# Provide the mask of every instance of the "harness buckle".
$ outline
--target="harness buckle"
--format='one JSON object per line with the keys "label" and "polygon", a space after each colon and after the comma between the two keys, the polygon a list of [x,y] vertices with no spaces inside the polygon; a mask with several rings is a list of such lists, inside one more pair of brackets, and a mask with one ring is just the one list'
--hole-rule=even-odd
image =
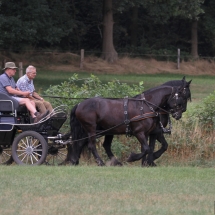
{"label": "harness buckle", "polygon": [[124,121],[125,125],[128,125],[130,122],[131,121],[127,119],[125,120]]}

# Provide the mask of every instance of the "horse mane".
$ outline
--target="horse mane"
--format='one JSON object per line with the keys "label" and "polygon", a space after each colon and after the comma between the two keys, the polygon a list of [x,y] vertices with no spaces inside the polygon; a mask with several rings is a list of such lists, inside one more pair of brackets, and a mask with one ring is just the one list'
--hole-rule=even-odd
{"label": "horse mane", "polygon": [[[160,87],[169,86],[173,87],[182,86],[184,85],[185,88],[189,89],[189,94],[187,98],[188,99],[191,101],[191,95],[189,86],[192,80],[191,79],[188,83],[185,79],[185,75],[182,79],[183,80],[173,80],[166,82],[163,84],[159,86],[152,88],[149,89],[143,92],[143,93],[147,93],[152,91],[153,90],[160,88]],[[140,94],[137,95],[132,98],[139,98],[140,96]]]}
{"label": "horse mane", "polygon": [[162,83],[162,86],[180,86],[185,83],[184,82],[183,80],[172,80],[167,82],[166,81],[163,85]]}
{"label": "horse mane", "polygon": [[[160,85],[161,86],[157,86],[149,89],[143,92],[142,93],[135,96],[132,98],[139,98],[141,94],[142,94],[145,93],[143,94],[149,93],[153,91],[161,88],[161,89],[165,87],[172,87],[167,85],[166,86]],[[174,87],[174,86],[173,85],[173,87]]]}

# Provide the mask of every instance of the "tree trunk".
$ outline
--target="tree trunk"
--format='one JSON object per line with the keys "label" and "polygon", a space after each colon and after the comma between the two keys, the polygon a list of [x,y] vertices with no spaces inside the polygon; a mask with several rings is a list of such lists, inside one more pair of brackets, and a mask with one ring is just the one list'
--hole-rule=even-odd
{"label": "tree trunk", "polygon": [[192,22],[191,31],[191,55],[194,59],[198,58],[198,35],[197,31],[198,27],[197,28],[198,24],[197,20],[193,20]]}
{"label": "tree trunk", "polygon": [[114,24],[113,20],[112,1],[113,0],[103,0],[103,32],[102,51],[102,58],[111,63],[115,62],[118,58],[118,55],[114,47],[113,42],[113,24]]}

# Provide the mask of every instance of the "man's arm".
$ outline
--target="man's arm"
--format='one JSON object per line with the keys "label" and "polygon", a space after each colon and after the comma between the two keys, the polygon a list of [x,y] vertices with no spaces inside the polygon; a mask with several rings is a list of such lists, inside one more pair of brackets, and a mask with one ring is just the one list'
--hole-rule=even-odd
{"label": "man's arm", "polygon": [[39,94],[34,91],[33,93],[33,97],[39,100],[43,101],[43,99]]}
{"label": "man's arm", "polygon": [[9,93],[15,95],[27,97],[31,94],[30,93],[29,91],[23,91],[25,92],[18,90],[17,90],[13,88],[10,86],[6,86],[5,88],[8,92]]}

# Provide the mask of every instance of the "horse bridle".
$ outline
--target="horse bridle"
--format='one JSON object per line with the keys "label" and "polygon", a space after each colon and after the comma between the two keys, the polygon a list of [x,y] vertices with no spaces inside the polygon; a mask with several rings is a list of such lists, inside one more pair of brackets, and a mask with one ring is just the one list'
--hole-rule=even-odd
{"label": "horse bridle", "polygon": [[[186,95],[186,88],[183,88],[183,91],[181,92],[182,96],[179,97],[179,95],[178,88],[175,93],[172,97],[170,96],[167,102],[168,104],[168,102],[173,100],[174,98],[175,100],[173,107],[170,108],[169,112],[173,114],[173,113],[177,114],[178,110],[179,110],[183,109],[183,105],[185,101],[186,103],[187,99],[185,95]],[[179,108],[179,99],[183,99],[181,100],[183,101],[181,105],[180,103],[181,106]],[[171,96],[172,94],[173,94],[172,92]]]}

